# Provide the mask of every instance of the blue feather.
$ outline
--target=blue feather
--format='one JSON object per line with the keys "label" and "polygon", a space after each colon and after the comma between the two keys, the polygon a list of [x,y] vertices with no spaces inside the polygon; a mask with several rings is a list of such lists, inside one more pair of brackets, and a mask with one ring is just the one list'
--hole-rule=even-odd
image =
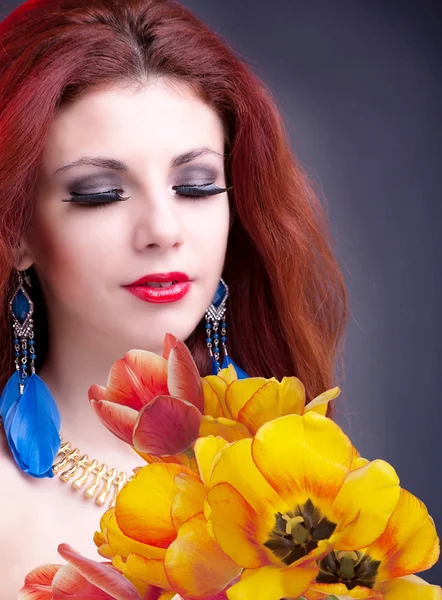
{"label": "blue feather", "polygon": [[[232,360],[229,356],[225,356],[221,365],[221,369],[227,368],[230,363],[234,367],[238,377],[238,379],[248,378],[248,375]],[[212,356],[211,360],[212,366],[212,375],[218,375],[218,368],[214,358]]]}
{"label": "blue feather", "polygon": [[243,369],[236,364],[229,356],[224,356],[224,359],[221,367],[222,369],[227,368],[230,363],[234,367],[238,377],[238,379],[241,379],[248,378],[248,376]]}
{"label": "blue feather", "polygon": [[22,379],[18,370],[16,370],[9,379],[4,389],[0,398],[0,415],[2,419],[7,440],[13,454],[14,458],[21,469],[25,470],[26,466],[18,455],[10,436],[10,426],[15,416],[18,404],[21,397],[19,385],[22,380],[26,388],[28,378]]}
{"label": "blue feather", "polygon": [[5,432],[15,460],[24,472],[37,478],[46,477],[53,477],[52,465],[60,447],[59,431],[60,427],[60,415],[56,404],[49,389],[37,374],[32,374],[27,383],[24,392],[17,401],[11,403],[5,419]]}
{"label": "blue feather", "polygon": [[20,378],[20,374],[17,369],[11,376],[7,382],[5,387],[0,397],[0,416],[5,423],[6,416],[11,406],[17,402],[20,398],[20,392],[19,388]]}
{"label": "blue feather", "polygon": [[6,416],[4,424],[7,440],[11,450],[14,458],[21,470],[27,473],[27,466],[21,459],[13,442],[11,438],[10,432],[11,424],[13,421],[17,411],[18,405],[18,401],[11,406]]}

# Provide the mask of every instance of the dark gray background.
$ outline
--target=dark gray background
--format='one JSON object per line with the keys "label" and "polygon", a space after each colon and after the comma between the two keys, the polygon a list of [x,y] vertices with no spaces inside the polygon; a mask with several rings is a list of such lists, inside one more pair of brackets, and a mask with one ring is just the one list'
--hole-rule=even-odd
{"label": "dark gray background", "polygon": [[[441,310],[442,306],[442,245],[439,238],[442,225],[442,101],[441,2],[397,0],[186,0],[182,2],[229,42],[235,50],[274,91],[290,132],[292,145],[304,166],[322,189],[329,206],[338,257],[343,268],[350,295],[352,316],[347,335],[346,365],[347,371],[337,417],[364,457],[385,459],[395,466],[404,487],[424,501],[442,533],[440,446],[442,370]],[[431,583],[442,583],[441,562],[422,576]],[[3,3],[3,17],[21,2]]]}

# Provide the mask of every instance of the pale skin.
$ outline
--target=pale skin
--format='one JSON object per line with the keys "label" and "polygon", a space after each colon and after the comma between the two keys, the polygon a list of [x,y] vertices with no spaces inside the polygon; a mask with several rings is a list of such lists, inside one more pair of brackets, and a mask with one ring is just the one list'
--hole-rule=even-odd
{"label": "pale skin", "polygon": [[[136,453],[103,426],[89,405],[87,390],[93,383],[105,386],[111,365],[133,347],[161,354],[166,331],[185,341],[202,318],[213,297],[223,268],[230,222],[228,192],[196,199],[175,195],[174,185],[214,183],[218,188],[226,188],[224,165],[224,133],[220,117],[184,84],[172,85],[164,79],[136,88],[121,86],[91,90],[71,105],[61,108],[52,122],[39,172],[36,201],[31,225],[21,239],[15,267],[22,271],[34,265],[43,289],[49,317],[49,355],[38,374],[49,387],[60,409],[62,436],[91,457],[128,473],[143,462]],[[56,549],[64,541],[86,556],[101,561],[92,538],[104,511],[56,478],[39,480],[25,475],[16,467],[3,435],[0,437],[0,481],[7,494],[0,494],[0,528],[1,600],[14,600],[29,570],[46,563],[64,564]],[[167,304],[151,304],[138,299],[121,287],[149,273],[184,271],[193,281],[190,292],[181,300]],[[61,201],[73,193],[98,193],[118,188],[128,200],[102,207],[86,206]],[[118,171],[86,164],[54,173],[60,168],[85,157],[106,157],[125,163],[127,170]],[[211,150],[179,166],[172,166],[173,158],[203,148]]]}

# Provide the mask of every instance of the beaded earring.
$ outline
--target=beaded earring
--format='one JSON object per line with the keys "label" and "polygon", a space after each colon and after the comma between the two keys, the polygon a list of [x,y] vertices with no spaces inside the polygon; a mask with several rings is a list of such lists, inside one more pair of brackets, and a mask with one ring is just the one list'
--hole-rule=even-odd
{"label": "beaded earring", "polygon": [[13,320],[15,359],[15,371],[8,381],[0,397],[0,413],[9,446],[17,464],[23,472],[37,478],[53,477],[52,466],[60,447],[60,415],[54,399],[49,389],[43,381],[35,372],[35,344],[32,318],[34,307],[33,302],[24,287],[24,281],[31,287],[30,280],[25,271],[25,278],[18,271],[18,284],[13,296],[9,303],[9,307]]}
{"label": "beaded earring", "polygon": [[[222,369],[227,368],[229,364],[233,365],[237,373],[239,379],[246,378],[249,376],[229,357],[227,349],[227,326],[226,315],[227,309],[226,305],[229,294],[229,290],[225,281],[221,278],[211,304],[206,311],[205,315],[206,343],[210,354],[212,365],[212,375],[216,375]],[[221,362],[221,349],[223,354],[223,359]]]}

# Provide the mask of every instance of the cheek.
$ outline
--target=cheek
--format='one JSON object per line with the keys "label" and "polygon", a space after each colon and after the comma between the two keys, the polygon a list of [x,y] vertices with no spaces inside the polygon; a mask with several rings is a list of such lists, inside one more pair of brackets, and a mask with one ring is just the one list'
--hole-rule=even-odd
{"label": "cheek", "polygon": [[[191,242],[192,249],[195,260],[196,271],[201,279],[198,288],[200,296],[194,308],[204,312],[212,301],[223,271],[229,230],[229,205],[227,200],[211,206],[209,210],[202,212],[186,222],[191,223],[191,230],[187,231],[187,237]],[[198,320],[202,317],[198,315]]]}
{"label": "cheek", "polygon": [[78,215],[61,218],[36,218],[31,224],[29,235],[29,240],[35,260],[37,271],[51,294],[61,299],[66,298],[84,298],[84,286],[96,280],[106,263],[105,257],[109,263],[109,255],[112,245],[109,241],[109,235],[103,235],[103,227],[93,226],[98,217],[91,219],[93,208],[90,215]]}
{"label": "cheek", "polygon": [[197,212],[191,217],[187,216],[188,228],[187,235],[198,255],[205,272],[214,272],[220,275],[224,264],[229,228],[229,206],[227,198],[221,202],[215,202],[204,211]]}

